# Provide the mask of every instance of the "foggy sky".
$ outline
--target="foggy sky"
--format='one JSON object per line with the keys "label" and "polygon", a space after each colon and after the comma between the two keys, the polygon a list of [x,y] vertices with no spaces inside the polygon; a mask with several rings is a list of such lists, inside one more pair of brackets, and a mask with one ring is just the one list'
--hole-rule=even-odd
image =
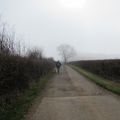
{"label": "foggy sky", "polygon": [[64,0],[65,2],[62,0],[0,0],[0,13],[3,19],[10,25],[14,26],[15,31],[18,35],[22,35],[25,42],[28,47],[36,46],[40,47],[44,49],[44,54],[48,56],[52,56],[58,60],[58,53],[56,49],[60,44],[65,43],[72,45],[76,49],[78,56],[84,59],[88,59],[95,58],[93,59],[106,58],[120,58],[120,0],[81,0],[85,3],[76,4],[79,0],[71,0],[74,4],[68,4],[68,0]]}

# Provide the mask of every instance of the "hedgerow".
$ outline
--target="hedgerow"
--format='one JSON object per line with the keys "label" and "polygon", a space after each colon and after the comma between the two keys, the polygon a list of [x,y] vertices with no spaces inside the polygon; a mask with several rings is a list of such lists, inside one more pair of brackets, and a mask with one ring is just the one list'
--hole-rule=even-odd
{"label": "hedgerow", "polygon": [[32,49],[27,51],[23,54],[22,50],[24,45],[17,44],[17,42],[15,42],[12,32],[9,31],[4,25],[0,24],[0,104],[11,104],[17,97],[18,96],[26,90],[24,89],[28,89],[32,83],[37,81],[37,79],[46,75],[50,72],[53,71],[54,65],[54,60],[51,58],[49,58],[43,57],[42,52],[40,49]]}
{"label": "hedgerow", "polygon": [[89,60],[81,61],[71,62],[71,64],[76,65],[84,69],[100,76],[106,79],[118,82],[120,82],[120,61],[119,59],[115,59],[113,60]]}

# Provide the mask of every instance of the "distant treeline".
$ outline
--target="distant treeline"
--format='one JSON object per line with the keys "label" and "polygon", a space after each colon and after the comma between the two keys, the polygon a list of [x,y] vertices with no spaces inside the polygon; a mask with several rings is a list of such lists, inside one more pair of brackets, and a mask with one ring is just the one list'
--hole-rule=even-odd
{"label": "distant treeline", "polygon": [[117,60],[92,60],[80,61],[72,62],[70,63],[86,70],[96,74],[109,80],[113,80],[119,82],[120,82],[120,60],[116,59]]}
{"label": "distant treeline", "polygon": [[10,102],[10,98],[13,101],[16,96],[21,94],[25,89],[29,88],[32,83],[37,81],[40,77],[47,75],[49,72],[53,71],[54,65],[54,60],[51,58],[47,58],[43,57],[42,52],[41,50],[37,49],[35,49],[29,50],[23,53],[24,52],[20,50],[22,49],[24,45],[20,45],[20,43],[16,44],[15,40],[14,39],[14,35],[9,32],[8,33],[8,29],[6,29],[4,25],[0,24],[0,102],[4,101],[9,102]]}

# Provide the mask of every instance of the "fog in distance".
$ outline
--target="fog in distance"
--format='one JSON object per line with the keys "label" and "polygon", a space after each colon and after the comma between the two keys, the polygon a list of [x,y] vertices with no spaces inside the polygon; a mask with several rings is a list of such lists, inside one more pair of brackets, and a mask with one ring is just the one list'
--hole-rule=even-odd
{"label": "fog in distance", "polygon": [[22,38],[28,48],[32,46],[40,47],[40,48],[44,49],[44,54],[49,57],[54,57],[56,60],[60,58],[58,54],[57,47],[61,44],[68,44],[73,47],[77,51],[77,56],[73,59],[103,59],[116,58],[120,58],[120,4],[120,0],[0,0],[0,13],[2,17],[2,20],[7,22],[11,27],[12,25],[18,37]]}

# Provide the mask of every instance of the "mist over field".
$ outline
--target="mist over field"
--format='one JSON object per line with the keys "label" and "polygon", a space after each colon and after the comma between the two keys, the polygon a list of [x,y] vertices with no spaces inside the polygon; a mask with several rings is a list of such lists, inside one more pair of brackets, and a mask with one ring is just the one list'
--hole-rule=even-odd
{"label": "mist over field", "polygon": [[73,0],[75,1],[69,0],[0,0],[0,13],[2,17],[3,21],[4,21],[14,28],[16,33],[18,37],[22,38],[28,48],[34,46],[40,47],[44,49],[45,56],[53,56],[56,60],[60,59],[60,58],[56,49],[61,43],[69,44],[75,48],[78,54],[77,59],[97,59],[116,58],[120,58],[120,46],[119,48],[120,40],[120,33],[119,35],[120,27],[120,1],[118,0],[80,0]]}

